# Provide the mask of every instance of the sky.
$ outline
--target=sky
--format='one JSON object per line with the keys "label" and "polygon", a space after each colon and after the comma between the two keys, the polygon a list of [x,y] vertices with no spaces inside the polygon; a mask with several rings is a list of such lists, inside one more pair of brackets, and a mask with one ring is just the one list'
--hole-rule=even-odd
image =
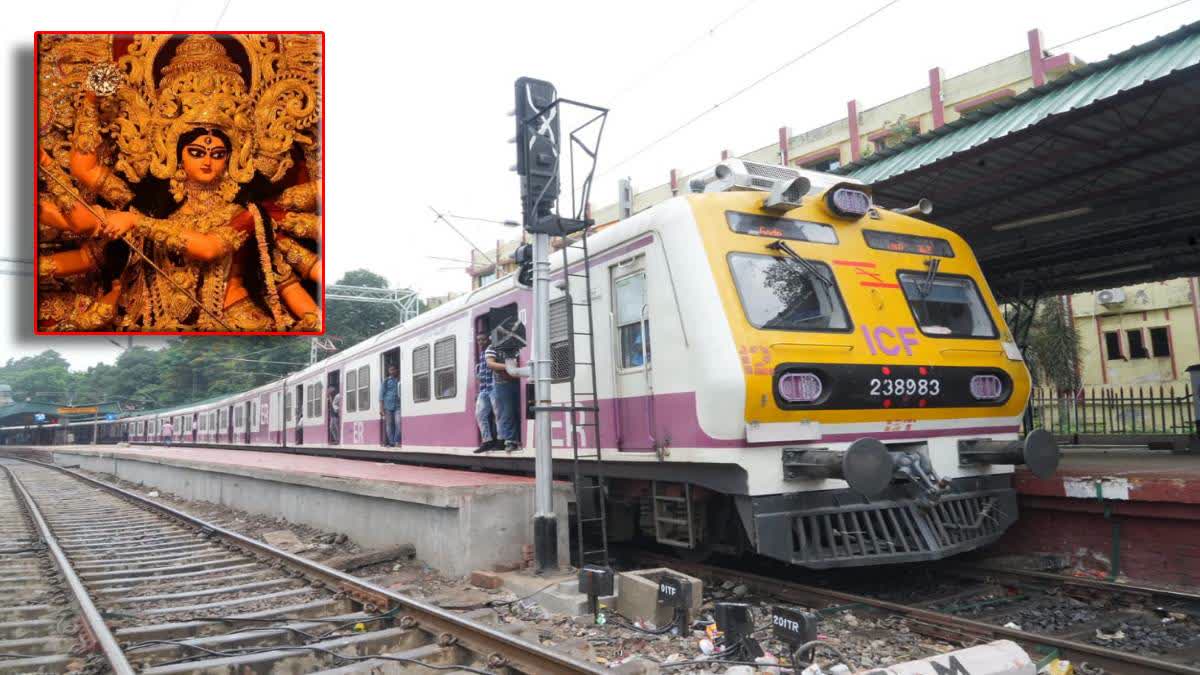
{"label": "sky", "polygon": [[[1058,45],[1180,1],[1016,0],[989,4],[948,0],[852,0],[817,3],[804,0],[646,0],[390,3],[251,0],[136,0],[117,3],[59,0],[53,3],[17,3],[6,8],[0,90],[9,93],[9,104],[0,108],[11,149],[9,179],[0,183],[14,233],[0,242],[0,257],[32,257],[32,35],[34,30],[219,31],[322,30],[326,31],[326,279],[333,282],[351,269],[366,268],[427,295],[469,289],[463,263],[474,245],[486,251],[520,233],[503,225],[452,218],[469,243],[434,217],[431,207],[448,214],[498,220],[519,219],[519,184],[509,167],[514,163],[513,81],[524,74],[552,81],[562,96],[610,108],[592,204],[611,203],[618,178],[629,176],[637,189],[665,183],[671,167],[691,172],[717,161],[723,148],[740,154],[773,142],[781,125],[798,133],[844,117],[848,99],[857,99],[862,110],[926,86],[928,69],[940,65],[948,78],[1027,49],[1026,31],[1041,28],[1046,46]],[[0,361],[56,348],[78,369],[114,360],[122,350],[104,337],[34,337],[32,280],[2,273],[21,266],[0,261],[0,295],[12,316],[0,331]],[[1058,49],[1092,62],[1200,18],[1200,0],[1194,0]],[[792,60],[790,65],[725,103],[717,104]],[[860,24],[816,50],[815,46],[866,17]],[[162,345],[162,339],[135,338],[135,344]],[[664,140],[658,140],[693,118],[694,122]]]}

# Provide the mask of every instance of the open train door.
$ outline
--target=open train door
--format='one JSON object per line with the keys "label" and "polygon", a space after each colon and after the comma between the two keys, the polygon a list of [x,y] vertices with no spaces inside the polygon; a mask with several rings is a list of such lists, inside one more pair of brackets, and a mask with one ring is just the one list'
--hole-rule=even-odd
{"label": "open train door", "polygon": [[304,387],[301,383],[295,386],[295,392],[293,400],[294,406],[295,434],[294,441],[297,446],[303,445],[303,426],[304,420],[303,416],[304,408]]}
{"label": "open train door", "polygon": [[[379,446],[386,446],[388,441],[387,432],[387,411],[382,409],[382,402],[384,395],[383,389],[386,385],[389,369],[394,366],[397,370],[398,383],[397,388],[397,393],[399,397],[402,391],[403,373],[400,360],[401,352],[400,347],[384,351],[380,356],[380,377],[378,381],[380,388],[379,395],[375,397],[381,407],[381,413],[378,420],[379,428]],[[397,447],[402,443],[402,434],[400,429],[397,429]],[[397,415],[396,425],[402,425],[402,416]],[[359,387],[363,386],[359,382]]]}
{"label": "open train door", "polygon": [[[516,303],[512,303],[497,307],[490,308],[487,313],[487,331],[494,341],[496,328],[502,326],[511,330],[519,323],[523,323],[521,313]],[[522,443],[527,422],[526,418],[531,419],[525,412],[533,399],[531,393],[532,381],[522,383],[519,389],[518,409],[516,431],[518,444]],[[519,365],[525,365],[526,358],[522,357]],[[500,379],[500,374],[496,373],[492,377],[496,380]],[[519,334],[526,335],[522,330]],[[475,351],[474,344],[471,351]]]}
{"label": "open train door", "polygon": [[256,424],[257,420],[254,420],[251,415],[252,409],[252,402],[248,399],[244,404],[245,407],[244,412],[245,425],[244,432],[244,444],[251,444],[251,436],[252,430]]}

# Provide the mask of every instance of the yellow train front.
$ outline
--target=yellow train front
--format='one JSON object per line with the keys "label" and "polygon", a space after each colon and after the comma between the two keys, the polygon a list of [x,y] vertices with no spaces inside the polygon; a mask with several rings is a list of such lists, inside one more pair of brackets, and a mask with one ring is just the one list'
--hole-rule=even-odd
{"label": "yellow train front", "polygon": [[[702,244],[705,265],[684,265],[710,272],[717,303],[693,303],[684,312],[693,323],[691,356],[737,350],[740,373],[721,366],[722,359],[699,359],[692,374],[700,426],[714,439],[741,437],[738,465],[746,474],[745,494],[733,496],[730,506],[753,551],[796,564],[820,568],[935,559],[981,546],[998,538],[1017,518],[1012,465],[1026,464],[1040,476],[1054,472],[1059,448],[1045,431],[1019,436],[1020,421],[1030,392],[1030,374],[970,249],[954,232],[910,216],[918,210],[892,211],[873,205],[869,189],[831,176],[745,162],[727,162],[693,182],[686,200]],[[702,490],[688,498],[719,512],[722,496]],[[708,536],[718,541],[721,517],[708,515]],[[693,458],[719,462],[719,451],[711,450]]]}

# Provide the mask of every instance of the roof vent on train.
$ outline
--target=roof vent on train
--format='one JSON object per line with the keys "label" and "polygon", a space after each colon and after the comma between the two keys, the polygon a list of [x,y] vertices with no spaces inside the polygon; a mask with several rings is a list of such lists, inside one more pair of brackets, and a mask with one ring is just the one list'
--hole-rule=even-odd
{"label": "roof vent on train", "polygon": [[752,190],[768,192],[775,190],[779,182],[792,182],[799,178],[807,179],[807,186],[800,196],[821,194],[836,184],[856,181],[845,177],[797,168],[753,162],[737,159],[728,159],[693,176],[688,182],[688,190],[693,193],[701,193]]}

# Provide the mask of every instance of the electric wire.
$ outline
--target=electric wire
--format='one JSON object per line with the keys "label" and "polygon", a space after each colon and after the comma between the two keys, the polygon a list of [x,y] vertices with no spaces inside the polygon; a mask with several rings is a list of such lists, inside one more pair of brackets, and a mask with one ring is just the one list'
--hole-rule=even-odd
{"label": "electric wire", "polygon": [[545,591],[562,582],[556,581],[548,584],[532,592],[520,597],[511,600],[503,601],[489,601],[467,605],[439,605],[440,608],[451,610],[469,610],[489,608],[490,609],[508,606],[522,601],[528,599]]}
{"label": "electric wire", "polygon": [[752,5],[759,0],[748,0],[709,28],[656,64],[648,68],[640,69],[640,74],[627,85],[623,87],[609,97],[610,102],[618,100],[631,91],[640,88],[650,74],[657,72],[680,56],[689,51],[697,44],[706,38],[712,37],[715,32],[724,25],[732,20]]}
{"label": "electric wire", "polygon": [[1192,0],[1181,0],[1174,3],[1107,27],[1046,48],[1045,51],[1051,51],[1109,31],[1132,23],[1182,5],[1192,2]]}
{"label": "electric wire", "polygon": [[901,0],[891,0],[805,50],[800,54],[725,97],[716,103],[614,164],[598,174],[602,176],[610,173],[631,161],[662,142],[669,139],[698,121],[796,63],[873,18],[899,2]]}

